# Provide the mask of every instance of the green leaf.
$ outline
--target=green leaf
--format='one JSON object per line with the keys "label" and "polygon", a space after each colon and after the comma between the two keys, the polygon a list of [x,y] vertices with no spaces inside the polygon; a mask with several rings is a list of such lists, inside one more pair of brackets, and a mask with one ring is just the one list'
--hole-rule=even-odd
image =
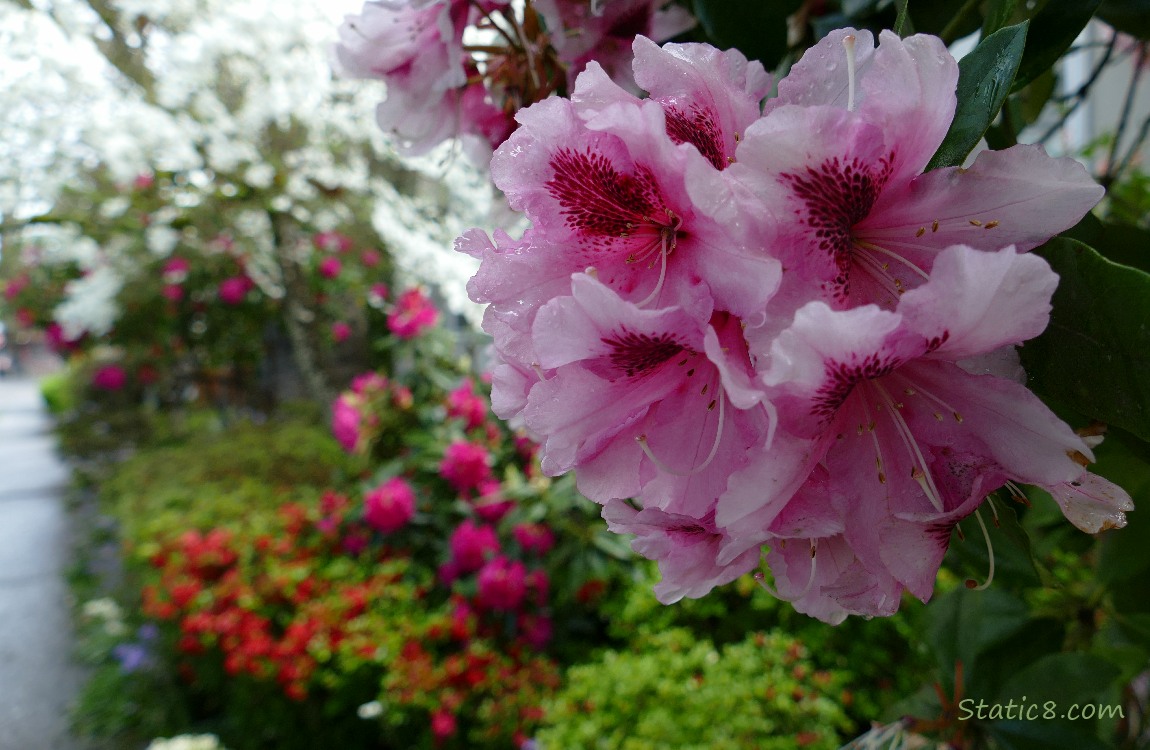
{"label": "green leaf", "polygon": [[1085,27],[1100,4],[1101,0],[1049,0],[1031,20],[1031,32],[1028,36],[1026,46],[1013,88],[1018,90],[1048,70],[1067,50]]}
{"label": "green leaf", "polygon": [[1150,513],[1140,511],[1150,511],[1150,464],[1136,449],[1145,445],[1124,433],[1109,434],[1095,452],[1099,462],[1090,470],[1118,484],[1129,493],[1134,501],[1136,510],[1127,515],[1128,523],[1126,527],[1108,531],[1101,538],[1097,577],[1100,582],[1114,590],[1116,598],[1122,599],[1124,593],[1133,590],[1141,605],[1136,611],[1150,611],[1150,600],[1143,596],[1145,583],[1150,576]]}
{"label": "green leaf", "polygon": [[1123,428],[1145,440],[1150,438],[1150,274],[1108,261],[1091,248],[1074,240],[1058,237],[1035,251],[1049,261],[1061,280],[1054,295],[1051,322],[1044,333],[1021,348],[1022,359],[1035,391],[1047,394],[1089,417]]}
{"label": "green leaf", "polygon": [[986,38],[969,54],[959,62],[959,78],[957,88],[957,108],[954,120],[943,142],[927,166],[927,170],[960,164],[977,144],[1001,108],[1008,94],[1022,55],[1027,36],[1027,22],[1003,28]]}
{"label": "green leaf", "polygon": [[1150,39],[1150,0],[1104,0],[1098,10],[1097,16],[1118,30],[1144,40]]}
{"label": "green leaf", "polygon": [[908,10],[909,0],[895,0],[895,4],[897,9],[897,15],[893,30],[901,38],[913,33],[908,24]]}
{"label": "green leaf", "polygon": [[1022,600],[1003,590],[993,588],[981,591],[974,591],[963,588],[951,592],[930,604],[926,611],[926,639],[934,654],[944,677],[948,680],[947,688],[953,695],[953,672],[957,662],[962,662],[967,675],[977,675],[978,656],[1023,630],[1029,623],[1027,606]]}
{"label": "green leaf", "polygon": [[995,746],[1004,750],[1108,750],[1112,747],[1084,728],[1061,722],[1027,721],[1004,721],[990,724],[986,730],[996,742]]}
{"label": "green leaf", "polygon": [[757,59],[769,70],[775,67],[787,52],[787,20],[802,4],[801,0],[694,0],[693,7],[695,16],[710,39],[720,48],[736,47],[750,59]]}
{"label": "green leaf", "polygon": [[982,38],[984,39],[1005,26],[1013,16],[1017,0],[990,0],[985,15],[982,30]]}
{"label": "green leaf", "polygon": [[1107,661],[1086,653],[1055,653],[1044,657],[1018,672],[1005,683],[996,697],[996,701],[1005,702],[1013,698],[1017,703],[1024,698],[1029,702],[1056,701],[1060,711],[1064,711],[1073,703],[1095,702],[1104,697],[1107,690],[1121,672],[1116,666]]}

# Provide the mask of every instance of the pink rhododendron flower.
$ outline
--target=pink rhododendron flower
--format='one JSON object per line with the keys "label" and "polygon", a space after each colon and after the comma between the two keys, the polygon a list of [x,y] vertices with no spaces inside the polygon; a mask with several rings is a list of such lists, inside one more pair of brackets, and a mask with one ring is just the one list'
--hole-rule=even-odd
{"label": "pink rhododendron flower", "polygon": [[[984,152],[967,168],[924,171],[955,117],[957,65],[937,38],[882,33],[877,49],[868,33],[842,29],[817,44],[793,68],[760,114],[759,102],[771,83],[759,64],[703,45],[665,45],[634,39],[634,78],[650,95],[640,100],[593,62],[577,77],[571,100],[549,99],[518,112],[519,126],[490,162],[493,180],[532,225],[520,238],[472,230],[455,247],[481,261],[468,295],[487,306],[483,327],[494,338],[491,409],[538,442],[542,470],[551,476],[575,469],[580,492],[601,504],[610,530],[636,535],[632,548],[660,564],[659,599],[666,602],[702,595],[757,567],[764,544],[776,594],[807,614],[835,623],[850,614],[889,615],[906,592],[928,599],[953,528],[978,510],[988,495],[1017,481],[1046,488],[1074,524],[1089,532],[1121,526],[1132,504],[1127,493],[1082,468],[1092,460],[1090,446],[1029,392],[1014,347],[1045,329],[1057,278],[1042,259],[1022,254],[1078,221],[1103,195],[1080,165],[1031,146]],[[536,543],[519,527],[513,533],[526,551]],[[562,20],[561,0],[539,4]],[[605,11],[637,6],[616,0]]]}
{"label": "pink rhododendron flower", "polygon": [[515,525],[512,532],[516,540],[525,551],[538,555],[545,555],[552,547],[554,543],[554,536],[550,529],[545,525],[533,523],[523,523]]}
{"label": "pink rhododendron flower", "polygon": [[99,367],[93,374],[91,380],[92,386],[100,390],[109,391],[117,391],[123,388],[127,383],[127,373],[120,365],[110,364]]}
{"label": "pink rhododendron flower", "polygon": [[237,305],[243,302],[247,294],[254,286],[250,279],[245,276],[229,277],[221,282],[218,287],[217,292],[220,301],[229,305]]}
{"label": "pink rhododendron flower", "polygon": [[478,593],[478,603],[488,609],[503,611],[515,611],[523,601],[526,594],[526,571],[522,562],[511,561],[504,557],[495,557],[487,562],[479,572],[477,577]]}
{"label": "pink rhododendron flower", "polygon": [[182,286],[175,284],[165,284],[161,290],[161,295],[172,302],[179,302],[184,296],[184,290]]}
{"label": "pink rhododendron flower", "polygon": [[[1075,159],[1051,159],[1040,146],[1017,146],[1001,151],[983,151],[968,169],[946,168],[920,174],[948,131],[956,106],[957,65],[938,38],[919,35],[903,40],[885,31],[876,50],[869,32],[846,29],[833,32],[806,53],[779,86],[779,97],[767,101],[764,116],[749,127],[737,150],[736,162],[721,178],[749,189],[749,197],[734,193],[739,200],[749,201],[745,225],[752,234],[766,232],[775,237],[772,246],[788,269],[783,298],[794,307],[816,294],[839,307],[873,302],[891,308],[900,294],[926,280],[938,251],[957,243],[991,251],[1012,244],[1025,251],[1074,225],[1104,193]],[[702,179],[699,190],[713,196],[719,210],[730,211],[729,193],[718,178]],[[856,76],[851,80],[844,41],[855,36]]]}
{"label": "pink rhododendron flower", "polygon": [[452,533],[449,542],[454,569],[460,574],[474,572],[483,566],[489,556],[496,554],[499,549],[499,542],[494,529],[486,525],[477,525],[469,519],[463,521]]}
{"label": "pink rhododendron flower", "polygon": [[439,474],[460,493],[466,493],[478,487],[486,480],[491,479],[491,457],[486,448],[481,445],[465,441],[454,441],[445,448],[444,457],[439,468]]}
{"label": "pink rhododendron flower", "polygon": [[707,594],[714,586],[728,583],[756,567],[759,559],[758,548],[744,550],[738,555],[722,563],[718,562],[727,535],[714,524],[713,512],[701,518],[665,512],[655,508],[637,510],[621,500],[608,501],[602,511],[611,531],[636,535],[631,548],[649,559],[658,561],[662,579],[654,591],[661,602],[670,604],[684,597],[697,598]]}
{"label": "pink rhododendron flower", "polygon": [[333,435],[343,448],[349,453],[353,453],[359,444],[361,417],[357,404],[346,394],[341,394],[332,405],[332,421],[331,426]]}
{"label": "pink rhododendron flower", "polygon": [[342,270],[342,263],[337,257],[329,256],[321,260],[317,268],[320,275],[327,279],[334,279],[338,277]]}
{"label": "pink rhododendron flower", "polygon": [[337,321],[331,325],[331,336],[336,343],[346,341],[351,335],[352,331],[351,327],[347,322],[341,321]]}
{"label": "pink rhododendron flower", "polygon": [[568,64],[572,81],[592,59],[626,84],[630,81],[631,44],[638,34],[661,42],[694,27],[696,22],[686,9],[663,0],[612,0],[608,2],[593,0],[536,0],[535,4],[551,31],[551,41],[562,61]]}
{"label": "pink rhododendron flower", "polygon": [[400,339],[411,339],[417,337],[430,328],[434,327],[438,320],[438,312],[431,300],[418,288],[411,288],[402,293],[396,301],[394,310],[388,315],[387,324],[390,331]]}
{"label": "pink rhododendron flower", "polygon": [[[1047,486],[1081,481],[1086,474],[1076,457],[1092,461],[1090,447],[1015,379],[1018,361],[1009,348],[1044,330],[1057,277],[1040,257],[1018,254],[1013,247],[991,253],[957,245],[938,254],[929,281],[902,296],[894,312],[871,305],[836,312],[821,301],[807,303],[773,344],[764,380],[779,410],[780,435],[788,444],[787,450],[765,450],[732,480],[718,507],[717,520],[733,537],[718,560],[723,562],[772,537],[807,539],[817,560],[819,539],[840,536],[858,559],[841,572],[854,580],[865,573],[876,583],[865,597],[853,589],[848,601],[838,596],[834,580],[803,595],[808,600],[830,597],[847,613],[892,614],[903,588],[925,601],[930,595],[953,526],[976,509],[986,496],[1010,480]],[[851,503],[835,502],[835,497],[852,497]]]}
{"label": "pink rhododendron flower", "polygon": [[415,495],[410,485],[401,478],[393,477],[365,495],[365,520],[372,527],[384,533],[393,533],[406,526],[414,514],[415,508]]}
{"label": "pink rhododendron flower", "polygon": [[336,63],[344,75],[363,78],[380,78],[388,84],[387,98],[377,109],[377,118],[384,131],[393,133],[404,150],[413,154],[424,152],[455,132],[456,118],[452,116],[449,94],[466,83],[463,55],[462,36],[469,10],[468,3],[401,1],[393,2],[366,2],[360,15],[348,15],[339,31],[340,41],[335,50]]}
{"label": "pink rhododendron flower", "polygon": [[704,507],[724,490],[728,476],[746,461],[748,449],[764,440],[769,428],[769,411],[762,406],[759,392],[751,385],[751,366],[737,320],[723,312],[713,315],[700,303],[693,316],[679,306],[647,311],[625,301],[587,275],[576,275],[572,281],[572,296],[559,298],[542,307],[536,318],[533,338],[539,365],[555,374],[533,385],[524,412],[529,429],[542,436],[542,467],[552,476],[576,467],[579,490],[596,502],[638,496],[642,491],[650,502],[668,511],[688,499],[703,498]]}

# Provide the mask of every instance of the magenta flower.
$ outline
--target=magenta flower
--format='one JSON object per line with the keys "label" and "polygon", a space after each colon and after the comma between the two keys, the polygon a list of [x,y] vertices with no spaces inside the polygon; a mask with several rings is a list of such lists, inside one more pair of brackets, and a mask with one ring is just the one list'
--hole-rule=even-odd
{"label": "magenta flower", "polygon": [[345,341],[351,336],[352,330],[350,325],[344,321],[337,321],[331,325],[331,334],[334,341],[338,343]]}
{"label": "magenta flower", "polygon": [[457,575],[473,572],[480,569],[488,558],[499,552],[499,542],[494,529],[486,525],[477,525],[469,519],[463,521],[453,532],[449,541],[452,569]]}
{"label": "magenta flower", "polygon": [[417,337],[429,329],[435,326],[438,320],[438,312],[431,300],[417,287],[406,290],[401,294],[387,320],[388,329],[397,337],[403,339],[411,339]]}
{"label": "magenta flower", "polygon": [[411,486],[401,478],[393,477],[365,495],[365,521],[374,528],[384,533],[393,533],[406,526],[415,513],[415,496]]}
{"label": "magenta flower", "polygon": [[327,279],[334,279],[338,277],[342,270],[342,263],[337,257],[329,256],[322,259],[318,264],[317,269],[320,275]]}
{"label": "magenta flower", "polygon": [[[524,641],[536,649],[543,650],[552,639],[554,632],[552,619],[544,615],[524,613],[519,619],[518,627]],[[520,747],[527,747],[526,743]]]}
{"label": "magenta flower", "polygon": [[476,514],[481,520],[493,524],[497,523],[511,511],[515,505],[514,501],[505,499],[502,493],[502,486],[499,481],[492,477],[479,483],[477,490],[479,497],[473,501],[472,506]]}
{"label": "magenta flower", "polygon": [[474,383],[469,379],[447,394],[446,405],[448,418],[459,419],[465,423],[468,430],[479,428],[486,422],[488,410],[487,405],[483,398],[474,392]]}
{"label": "magenta flower", "polygon": [[120,365],[111,364],[100,366],[93,374],[91,380],[92,386],[98,389],[111,392],[121,390],[127,383],[127,373]]}
{"label": "magenta flower", "polygon": [[482,568],[477,575],[478,593],[477,602],[487,609],[514,612],[524,600],[526,593],[526,571],[522,562],[509,560],[500,556],[489,560]]}
{"label": "magenta flower", "polygon": [[535,523],[521,523],[514,526],[512,531],[513,535],[524,551],[542,556],[550,550],[554,544],[554,536],[549,527]]}
{"label": "magenta flower", "polygon": [[467,493],[476,488],[491,477],[491,458],[489,452],[482,445],[465,441],[454,441],[445,448],[444,457],[439,466],[439,474],[460,493]]}
{"label": "magenta flower", "polygon": [[389,387],[389,382],[386,377],[374,372],[368,372],[355,377],[352,381],[350,388],[356,395],[366,395],[386,391]]}
{"label": "magenta flower", "polygon": [[357,403],[350,394],[340,394],[332,405],[332,433],[341,446],[349,453],[354,453],[359,443],[361,416]]}
{"label": "magenta flower", "polygon": [[252,281],[245,276],[238,276],[228,278],[220,282],[217,291],[218,296],[221,302],[230,305],[238,305],[242,303],[249,292],[253,287]]}
{"label": "magenta flower", "polygon": [[184,296],[184,291],[183,287],[177,284],[165,284],[161,290],[161,295],[172,302],[179,302]]}
{"label": "magenta flower", "polygon": [[[956,243],[991,251],[1012,244],[1027,251],[1078,222],[1105,192],[1074,159],[1050,159],[1040,146],[1017,146],[1000,152],[984,151],[968,169],[946,168],[920,174],[946,134],[954,114],[957,65],[938,38],[919,35],[903,40],[885,31],[876,50],[869,32],[846,29],[833,32],[808,51],[779,86],[779,96],[767,102],[764,116],[750,127],[736,152],[737,163],[720,177],[701,177],[698,190],[714,196],[718,210],[729,210],[732,188],[723,188],[722,178],[749,189],[749,195],[732,194],[745,203],[748,233],[773,237],[772,248],[789,272],[783,296],[794,308],[815,294],[840,307],[873,302],[891,309],[901,294],[926,280],[938,252]],[[854,37],[854,75],[844,40]]]}
{"label": "magenta flower", "polygon": [[190,263],[185,258],[175,257],[168,260],[162,270],[162,277],[166,284],[173,285],[181,284],[186,280],[191,267]]}

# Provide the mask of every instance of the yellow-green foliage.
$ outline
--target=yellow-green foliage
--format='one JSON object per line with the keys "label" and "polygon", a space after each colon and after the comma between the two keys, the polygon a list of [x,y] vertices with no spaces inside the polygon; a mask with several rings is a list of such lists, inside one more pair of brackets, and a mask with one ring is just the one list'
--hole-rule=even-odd
{"label": "yellow-green foliage", "polygon": [[271,512],[288,501],[316,502],[325,489],[340,487],[357,468],[324,428],[301,423],[280,422],[263,425],[236,425],[225,433],[204,433],[184,444],[145,450],[125,462],[102,484],[101,496],[108,509],[120,520],[125,541],[153,539],[167,531],[191,528],[208,528],[243,520],[258,511]]}
{"label": "yellow-green foliage", "polygon": [[585,750],[710,750],[714,748],[757,750],[836,749],[851,725],[838,703],[844,680],[841,674],[814,670],[800,642],[779,632],[750,634],[745,640],[719,648],[678,627],[631,644],[626,651],[607,651],[595,662],[570,668],[566,685],[548,707],[546,727],[537,737],[542,748],[581,748]]}

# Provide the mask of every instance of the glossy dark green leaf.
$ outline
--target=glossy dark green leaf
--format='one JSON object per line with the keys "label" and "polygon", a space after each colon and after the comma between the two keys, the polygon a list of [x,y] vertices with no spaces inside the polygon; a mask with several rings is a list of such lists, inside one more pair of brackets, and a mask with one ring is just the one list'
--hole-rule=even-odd
{"label": "glossy dark green leaf", "polygon": [[1093,16],[1102,0],[1049,0],[1033,18],[1025,49],[1014,85],[1015,90],[1024,86],[1052,67],[1071,45]]}
{"label": "glossy dark green leaf", "polygon": [[1104,0],[1098,10],[1098,16],[1116,29],[1143,40],[1150,39],[1150,0]]}
{"label": "glossy dark green leaf", "polygon": [[1113,681],[1119,676],[1120,670],[1114,665],[1107,661],[1086,653],[1058,653],[1045,656],[1012,676],[1002,687],[995,700],[1003,702],[1013,699],[1018,703],[1024,698],[1030,702],[1054,701],[1064,710],[1074,703],[1096,702],[1102,699]]}
{"label": "glossy dark green leaf", "polygon": [[1139,509],[1150,511],[1150,462],[1140,451],[1146,444],[1124,433],[1112,431],[1118,433],[1108,435],[1102,445],[1095,450],[1098,461],[1091,470],[1118,484],[1129,493],[1135,504],[1135,511],[1127,515],[1128,523],[1125,528],[1109,530],[1102,536],[1097,573],[1098,580],[1113,589],[1117,598],[1125,602],[1125,592],[1133,591],[1135,595],[1134,607],[1122,607],[1127,611],[1150,611],[1150,597],[1145,596],[1146,586],[1150,581],[1150,514]]}
{"label": "glossy dark green leaf", "polygon": [[1021,355],[1034,390],[1054,397],[1085,416],[1123,428],[1144,440],[1150,439],[1150,274],[1108,261],[1091,248],[1074,240],[1058,237],[1035,251],[1048,261],[1061,278],[1055,294],[1050,325],[1042,335],[1022,346]]}
{"label": "glossy dark green leaf", "polygon": [[981,37],[985,38],[1007,25],[1014,13],[1017,0],[989,0],[984,18]]}
{"label": "glossy dark green leaf", "polygon": [[721,48],[736,47],[749,58],[759,60],[769,70],[775,67],[787,52],[787,18],[799,9],[802,0],[697,0],[693,3],[694,13],[703,29],[714,43]]}
{"label": "glossy dark green leaf", "polygon": [[992,723],[985,729],[995,741],[995,746],[1004,750],[1109,750],[1113,747],[1086,729],[1063,722],[1025,721],[1004,721]]}
{"label": "glossy dark green leaf", "polygon": [[979,656],[1014,635],[1023,631],[1029,623],[1027,606],[1022,600],[1004,590],[992,588],[982,591],[958,589],[932,602],[926,611],[926,640],[935,656],[948,691],[952,694],[954,671],[957,662],[963,662],[965,675],[977,675]]}
{"label": "glossy dark green leaf", "polygon": [[969,54],[959,62],[959,77],[957,89],[957,108],[954,120],[944,140],[928,165],[927,169],[960,165],[970,152],[978,143],[1000,109],[1008,94],[1022,55],[1027,35],[1027,22],[1003,28],[986,38]]}

